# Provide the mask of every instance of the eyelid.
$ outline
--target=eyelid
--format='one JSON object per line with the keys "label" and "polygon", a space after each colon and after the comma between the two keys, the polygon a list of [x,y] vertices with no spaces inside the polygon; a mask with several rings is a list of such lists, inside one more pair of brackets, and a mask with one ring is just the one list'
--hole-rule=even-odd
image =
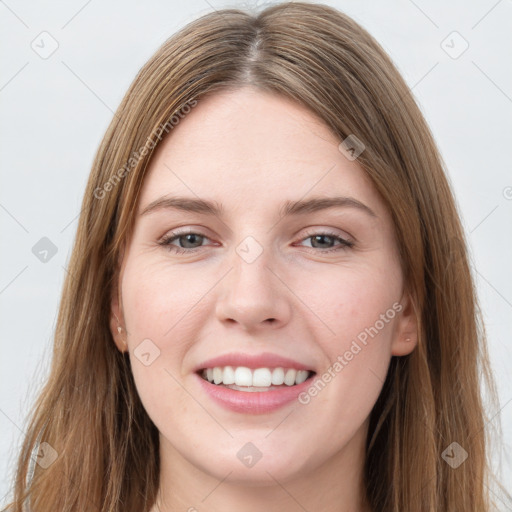
{"label": "eyelid", "polygon": [[166,239],[172,236],[182,236],[188,234],[197,234],[210,239],[210,235],[205,234],[211,231],[202,226],[188,225],[184,225],[182,226],[178,226],[174,228],[167,230],[158,240]]}
{"label": "eyelid", "polygon": [[[355,242],[357,239],[346,231],[336,228],[315,226],[313,227],[301,228],[307,230],[298,241],[301,241],[309,236],[312,236],[320,234],[343,238],[347,241]],[[181,236],[189,234],[196,234],[205,238],[212,239],[203,231],[209,231],[203,227],[196,227],[189,225],[181,227],[179,226],[166,232],[164,235],[159,238],[159,241],[173,237]]]}
{"label": "eyelid", "polygon": [[347,232],[338,228],[312,227],[306,228],[305,237],[302,235],[301,240],[306,237],[321,234],[327,235],[335,237],[339,237],[351,243],[356,243],[356,238]]}

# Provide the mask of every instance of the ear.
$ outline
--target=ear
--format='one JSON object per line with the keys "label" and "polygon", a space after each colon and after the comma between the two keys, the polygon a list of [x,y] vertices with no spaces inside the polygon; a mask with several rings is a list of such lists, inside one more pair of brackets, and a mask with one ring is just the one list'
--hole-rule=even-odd
{"label": "ear", "polygon": [[115,343],[120,352],[126,352],[128,349],[126,338],[127,334],[126,330],[124,326],[123,314],[119,305],[118,294],[118,290],[116,286],[112,296],[111,301],[110,324],[110,330]]}
{"label": "ear", "polygon": [[398,313],[394,339],[392,345],[392,355],[397,356],[402,356],[410,354],[416,347],[418,340],[418,313],[415,302],[410,293],[404,292],[401,302],[402,309]]}

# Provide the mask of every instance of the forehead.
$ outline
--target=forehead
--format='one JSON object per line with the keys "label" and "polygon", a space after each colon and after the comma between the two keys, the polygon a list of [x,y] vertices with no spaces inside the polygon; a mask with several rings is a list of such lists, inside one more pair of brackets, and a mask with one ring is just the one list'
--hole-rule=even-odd
{"label": "forehead", "polygon": [[384,206],[366,174],[356,161],[349,160],[338,148],[340,142],[323,122],[306,108],[284,97],[249,88],[215,94],[199,100],[197,105],[173,127],[169,134],[159,145],[153,157],[146,176],[139,203],[139,213],[150,203],[163,195],[196,197],[220,202],[227,210],[259,212],[262,216],[270,209],[279,209],[286,200],[296,200],[313,196],[327,196],[340,195],[354,197],[365,203],[372,203],[372,208],[384,215]]}

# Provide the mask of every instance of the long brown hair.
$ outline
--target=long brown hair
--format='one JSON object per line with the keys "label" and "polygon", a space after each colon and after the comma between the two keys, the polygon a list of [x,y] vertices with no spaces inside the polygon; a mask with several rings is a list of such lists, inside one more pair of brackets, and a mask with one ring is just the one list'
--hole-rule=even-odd
{"label": "long brown hair", "polygon": [[[341,141],[353,134],[366,145],[358,160],[387,204],[394,220],[404,275],[417,307],[420,337],[416,349],[408,356],[392,357],[386,382],[370,416],[365,467],[365,488],[369,504],[374,512],[436,512],[443,511],[488,512],[492,505],[488,490],[492,473],[486,438],[489,425],[480,391],[485,383],[496,403],[496,392],[492,377],[460,220],[435,142],[408,87],[380,45],[352,19],[329,6],[297,2],[274,5],[255,15],[235,9],[220,10],[195,20],[165,42],[139,72],[122,101],[97,151],[83,200],[77,233],[61,298],[50,375],[31,413],[15,476],[13,512],[21,512],[24,501],[35,512],[76,511],[147,511],[154,504],[159,484],[159,433],[143,408],[132,377],[129,358],[115,347],[109,325],[111,301],[117,282],[120,258],[131,237],[138,197],[152,153],[165,131],[171,137],[173,124],[207,94],[248,85],[295,100],[319,116]],[[462,447],[469,458],[455,469],[446,459]]]}

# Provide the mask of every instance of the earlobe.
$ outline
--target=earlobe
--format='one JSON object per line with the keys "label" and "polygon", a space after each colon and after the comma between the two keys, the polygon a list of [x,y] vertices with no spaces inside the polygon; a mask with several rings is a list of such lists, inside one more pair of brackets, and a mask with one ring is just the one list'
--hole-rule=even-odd
{"label": "earlobe", "polygon": [[409,294],[404,294],[402,302],[403,308],[398,317],[395,332],[394,340],[392,346],[392,355],[397,356],[402,356],[410,354],[416,347],[418,340],[418,314],[415,302]]}
{"label": "earlobe", "polygon": [[117,296],[115,293],[111,302],[110,325],[110,330],[114,341],[117,347],[120,352],[127,352],[126,332],[120,320],[123,316],[121,313]]}

